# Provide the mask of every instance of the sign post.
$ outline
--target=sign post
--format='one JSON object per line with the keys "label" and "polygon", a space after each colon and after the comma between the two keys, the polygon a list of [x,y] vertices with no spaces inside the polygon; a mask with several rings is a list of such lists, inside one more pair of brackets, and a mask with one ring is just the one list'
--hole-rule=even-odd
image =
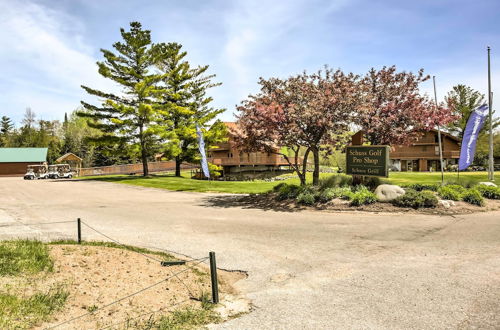
{"label": "sign post", "polygon": [[346,150],[346,174],[355,176],[369,176],[388,177],[389,151],[389,146],[348,146]]}

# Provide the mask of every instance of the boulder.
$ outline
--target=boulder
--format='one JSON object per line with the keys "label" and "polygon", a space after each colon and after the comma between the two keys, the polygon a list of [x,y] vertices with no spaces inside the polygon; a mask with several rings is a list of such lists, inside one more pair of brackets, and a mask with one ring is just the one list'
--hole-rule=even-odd
{"label": "boulder", "polygon": [[481,185],[490,186],[497,187],[497,185],[495,183],[491,182],[480,182],[477,184]]}
{"label": "boulder", "polygon": [[442,206],[447,209],[453,206],[455,206],[455,202],[452,200],[439,200],[438,203],[438,205]]}
{"label": "boulder", "polygon": [[377,186],[377,187],[374,192],[380,202],[388,202],[393,200],[400,196],[404,195],[405,194],[405,190],[400,187],[396,185],[392,185],[384,184]]}

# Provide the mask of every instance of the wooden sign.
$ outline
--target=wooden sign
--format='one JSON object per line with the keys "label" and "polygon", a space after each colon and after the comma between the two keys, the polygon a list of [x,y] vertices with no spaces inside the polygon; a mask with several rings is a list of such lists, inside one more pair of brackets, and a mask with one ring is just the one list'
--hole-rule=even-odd
{"label": "wooden sign", "polygon": [[389,151],[389,146],[348,146],[346,150],[346,174],[364,176],[373,176],[388,177]]}

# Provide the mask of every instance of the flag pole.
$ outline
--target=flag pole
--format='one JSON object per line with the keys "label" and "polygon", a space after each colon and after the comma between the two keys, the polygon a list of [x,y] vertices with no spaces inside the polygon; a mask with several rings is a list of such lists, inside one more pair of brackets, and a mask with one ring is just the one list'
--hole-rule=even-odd
{"label": "flag pole", "polygon": [[491,75],[490,52],[490,48],[488,45],[487,49],[488,61],[488,95],[489,117],[489,159],[488,174],[488,178],[490,181],[494,181],[494,167],[493,146],[493,131],[492,127],[493,123],[492,112],[492,102],[491,79]]}
{"label": "flag pole", "polygon": [[[445,183],[444,182],[444,172],[442,148],[441,132],[439,122],[437,126],[438,130],[438,136],[439,156],[440,160],[441,178],[441,184]],[[438,111],[437,93],[436,90],[436,83],[435,76],[433,76],[433,80],[434,94],[436,111]]]}

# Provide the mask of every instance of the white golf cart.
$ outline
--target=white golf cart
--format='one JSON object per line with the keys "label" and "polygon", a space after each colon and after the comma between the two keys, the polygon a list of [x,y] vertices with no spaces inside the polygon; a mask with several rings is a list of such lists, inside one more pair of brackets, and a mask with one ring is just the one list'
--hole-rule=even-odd
{"label": "white golf cart", "polygon": [[55,165],[49,165],[48,177],[53,179],[66,178],[71,179],[75,174],[76,173],[71,170],[71,168],[69,164],[59,164]]}
{"label": "white golf cart", "polygon": [[27,180],[43,179],[47,179],[48,177],[48,173],[47,166],[45,165],[28,165],[26,174],[24,175],[24,179]]}

